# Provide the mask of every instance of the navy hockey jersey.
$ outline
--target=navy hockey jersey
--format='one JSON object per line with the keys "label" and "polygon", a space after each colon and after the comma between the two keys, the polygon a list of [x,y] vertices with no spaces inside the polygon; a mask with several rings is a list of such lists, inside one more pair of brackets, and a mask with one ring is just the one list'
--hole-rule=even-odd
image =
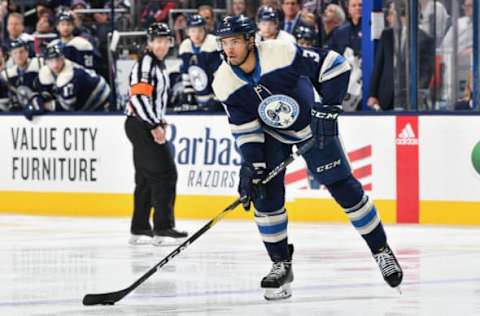
{"label": "navy hockey jersey", "polygon": [[223,62],[216,74],[213,84],[213,89],[218,99],[224,104],[228,117],[232,133],[240,149],[244,160],[251,163],[265,163],[264,151],[265,133],[284,143],[294,144],[306,140],[312,136],[310,126],[311,109],[313,105],[334,106],[340,106],[346,91],[350,67],[345,58],[333,51],[324,49],[314,50],[303,49],[288,41],[276,40],[270,40],[259,43],[256,49],[257,66],[251,75],[247,75],[238,67]]}
{"label": "navy hockey jersey", "polygon": [[61,72],[56,76],[46,65],[42,67],[39,74],[39,87],[43,97],[46,93],[51,95],[57,101],[55,110],[60,111],[91,111],[104,110],[104,107],[107,105],[110,94],[110,88],[104,79],[93,71],[85,68],[66,59],[65,60],[65,65]]}
{"label": "navy hockey jersey", "polygon": [[196,97],[197,102],[200,106],[205,105],[210,100],[214,98],[214,95],[211,86],[213,79],[213,75],[218,68],[222,61],[221,52],[219,51],[215,36],[208,33],[201,47],[195,47],[190,39],[185,39],[181,44],[179,50],[179,55],[182,60],[182,64],[180,70],[182,74],[182,80],[184,87],[184,93],[194,93]]}
{"label": "navy hockey jersey", "polygon": [[[34,57],[36,58],[29,59],[27,66],[25,69],[20,68],[16,65],[9,67],[1,72],[1,79],[15,89],[11,89],[10,92],[13,93],[19,104],[24,107],[29,103],[34,96],[38,94],[37,88],[37,83],[39,72],[44,63],[42,59]],[[16,93],[12,92],[16,89]]]}
{"label": "navy hockey jersey", "polygon": [[53,40],[49,45],[59,45],[65,57],[74,62],[85,67],[90,69],[94,69],[96,65],[95,64],[96,54],[92,45],[89,41],[81,37],[77,36],[68,42],[64,42],[60,39]]}

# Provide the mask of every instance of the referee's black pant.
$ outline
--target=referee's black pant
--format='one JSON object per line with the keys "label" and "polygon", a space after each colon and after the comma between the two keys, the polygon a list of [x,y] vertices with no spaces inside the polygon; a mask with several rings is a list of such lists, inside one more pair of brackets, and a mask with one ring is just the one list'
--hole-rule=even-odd
{"label": "referee's black pant", "polygon": [[165,229],[171,228],[175,226],[174,213],[174,207],[176,194],[177,171],[169,143],[161,144],[155,143],[151,134],[150,130],[146,124],[134,117],[128,117],[125,123],[125,129],[128,137],[133,146],[133,156],[135,172],[134,210],[131,225],[131,233],[136,234],[152,234],[152,228],[149,220],[152,206],[154,210],[153,221],[153,233]]}

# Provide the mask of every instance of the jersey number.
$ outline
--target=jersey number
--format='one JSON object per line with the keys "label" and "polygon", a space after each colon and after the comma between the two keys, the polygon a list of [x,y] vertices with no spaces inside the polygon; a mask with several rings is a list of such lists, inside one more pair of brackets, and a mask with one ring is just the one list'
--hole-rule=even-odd
{"label": "jersey number", "polygon": [[66,97],[73,96],[74,92],[74,88],[73,83],[71,83],[67,84],[67,85],[63,87],[63,91],[64,97]]}
{"label": "jersey number", "polygon": [[89,55],[85,55],[84,58],[84,63],[86,67],[91,67],[89,68],[93,67],[93,56]]}
{"label": "jersey number", "polygon": [[315,52],[310,50],[304,49],[303,52],[303,57],[312,59],[317,63],[321,62],[320,61],[320,57],[319,54]]}

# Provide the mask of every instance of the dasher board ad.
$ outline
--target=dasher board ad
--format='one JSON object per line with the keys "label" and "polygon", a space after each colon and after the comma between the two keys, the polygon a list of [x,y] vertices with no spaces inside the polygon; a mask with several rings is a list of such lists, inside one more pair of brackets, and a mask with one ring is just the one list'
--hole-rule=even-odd
{"label": "dasher board ad", "polygon": [[[120,115],[84,116],[49,116],[37,116],[32,123],[21,116],[1,116],[0,135],[4,143],[5,153],[0,157],[1,176],[0,191],[70,192],[131,193],[134,187],[133,151],[124,131],[125,117]],[[168,116],[168,136],[179,174],[177,188],[178,194],[199,195],[236,195],[241,157],[230,131],[226,116],[189,116]],[[380,198],[391,199],[395,197],[395,134],[393,117],[341,117],[340,122],[342,139],[354,173],[369,193]],[[329,197],[328,190],[310,177],[303,159],[299,158],[287,169],[285,181],[287,188],[287,199],[291,200],[300,197]]]}

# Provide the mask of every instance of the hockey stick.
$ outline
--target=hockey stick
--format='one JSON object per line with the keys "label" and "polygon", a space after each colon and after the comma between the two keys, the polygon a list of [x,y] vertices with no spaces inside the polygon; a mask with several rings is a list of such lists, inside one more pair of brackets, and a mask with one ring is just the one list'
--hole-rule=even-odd
{"label": "hockey stick", "polygon": [[[153,267],[130,286],[122,290],[114,292],[99,294],[88,294],[83,297],[83,305],[96,305],[100,304],[105,305],[113,305],[131,292],[167,263],[181,252],[218,222],[229,212],[236,208],[246,197],[240,197],[228,206],[220,213],[206,224],[194,234]],[[262,180],[262,184],[265,184],[269,182],[297,158],[307,152],[314,144],[313,140],[310,140],[277,166]]]}

